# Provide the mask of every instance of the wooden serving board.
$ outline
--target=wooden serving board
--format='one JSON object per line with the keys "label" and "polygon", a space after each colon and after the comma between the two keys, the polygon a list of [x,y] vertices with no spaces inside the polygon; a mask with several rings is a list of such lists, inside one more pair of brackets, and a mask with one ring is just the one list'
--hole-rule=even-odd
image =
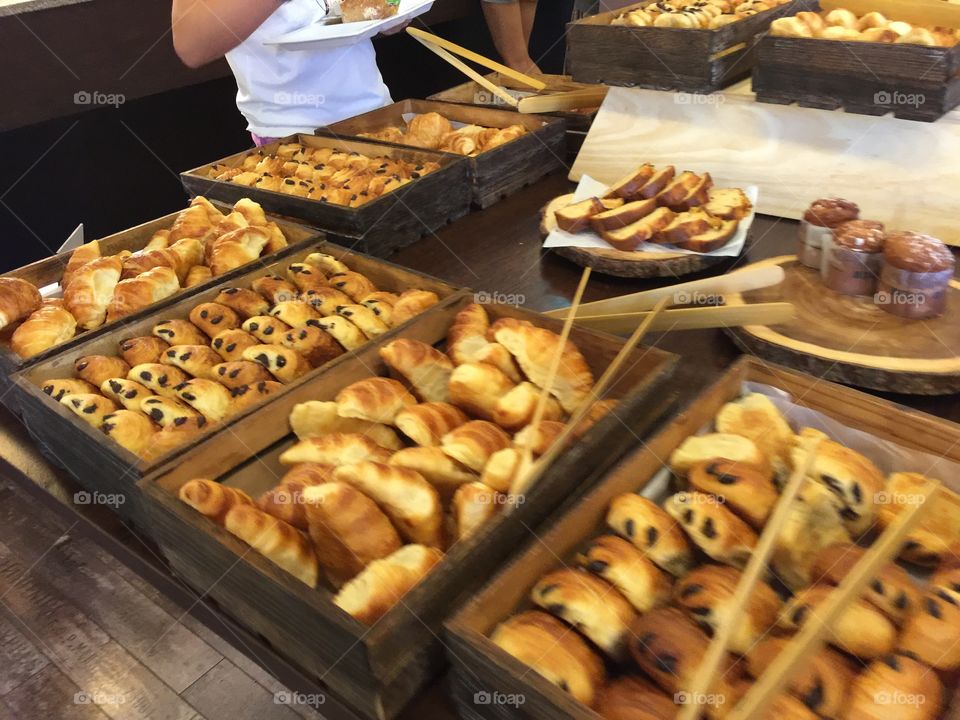
{"label": "wooden serving board", "polygon": [[[697,272],[722,263],[733,258],[675,253],[654,253],[638,251],[622,251],[614,249],[563,247],[561,248],[549,248],[559,255],[583,267],[589,266],[596,272],[619,277],[638,278],[676,277]],[[556,228],[554,212],[572,203],[573,193],[555,198],[541,210],[541,233],[545,237]]]}
{"label": "wooden serving board", "polygon": [[924,321],[903,319],[885,312],[866,298],[843,296],[828,289],[822,284],[818,272],[800,265],[792,254],[761,261],[755,265],[781,265],[786,273],[782,285],[726,296],[728,306],[774,301],[790,301],[796,309],[796,319],[780,325],[727,328],[726,332],[746,352],[837,382],[884,391],[924,395],[948,394],[960,391],[960,282],[952,280],[947,310],[942,317]]}

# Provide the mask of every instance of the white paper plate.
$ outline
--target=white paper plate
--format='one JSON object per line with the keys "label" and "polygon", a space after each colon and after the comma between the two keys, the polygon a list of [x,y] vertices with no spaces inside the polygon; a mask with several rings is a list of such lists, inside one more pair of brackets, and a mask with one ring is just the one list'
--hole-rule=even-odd
{"label": "white paper plate", "polygon": [[436,0],[401,0],[397,16],[381,20],[326,25],[317,23],[264,42],[268,45],[279,46],[289,50],[300,50],[304,51],[319,50],[352,45],[399,26],[428,11]]}

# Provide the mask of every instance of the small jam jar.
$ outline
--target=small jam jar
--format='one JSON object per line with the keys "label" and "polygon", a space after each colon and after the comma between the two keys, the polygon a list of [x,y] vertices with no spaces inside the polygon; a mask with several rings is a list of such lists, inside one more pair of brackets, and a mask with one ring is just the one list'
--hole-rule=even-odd
{"label": "small jam jar", "polygon": [[882,265],[875,302],[880,307],[891,314],[910,319],[924,319],[938,316],[945,312],[950,282],[954,275],[955,259],[949,248],[939,240],[930,236],[911,232],[889,234],[884,248]]}
{"label": "small jam jar", "polygon": [[831,236],[834,228],[846,222],[859,219],[859,207],[854,203],[838,198],[816,200],[805,212],[799,226],[799,236],[800,244],[798,258],[802,265],[819,270],[821,266],[821,251],[823,238]]}
{"label": "small jam jar", "polygon": [[822,245],[821,278],[828,288],[843,295],[870,296],[874,295],[882,264],[882,252],[886,238],[883,223],[869,220],[854,220],[842,224],[834,229],[831,237],[824,237]]}

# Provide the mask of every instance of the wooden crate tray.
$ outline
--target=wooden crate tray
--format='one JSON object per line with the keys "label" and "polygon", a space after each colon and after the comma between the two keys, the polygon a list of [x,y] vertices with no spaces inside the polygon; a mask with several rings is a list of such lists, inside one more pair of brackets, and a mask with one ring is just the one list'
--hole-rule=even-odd
{"label": "wooden crate tray", "polygon": [[[388,372],[378,353],[379,340],[338,365],[335,370],[307,381],[262,409],[232,425],[231,431],[191,449],[172,464],[139,483],[147,500],[149,530],[176,572],[190,585],[205,592],[246,628],[263,636],[278,651],[367,718],[392,718],[443,667],[440,624],[462,598],[486,578],[553,508],[587,488],[594,473],[609,465],[637,437],[642,437],[673,400],[659,385],[672,373],[674,357],[657,349],[636,349],[609,395],[621,398],[616,407],[565,452],[512,512],[499,513],[474,535],[453,545],[439,565],[375,625],[368,628],[333,605],[328,591],[311,589],[280,569],[177,498],[178,489],[191,478],[204,477],[247,488],[255,494],[271,487],[281,472],[277,456],[297,439],[288,432],[288,415],[295,404],[308,400],[331,400],[348,383]],[[411,321],[401,335],[442,347],[452,319],[472,298],[465,297]],[[622,346],[624,340],[574,326],[571,337],[598,376]],[[562,323],[536,313],[506,306],[484,305],[491,318],[517,317],[558,332]]]}
{"label": "wooden crate tray", "polygon": [[647,6],[647,1],[584,18],[567,26],[567,64],[573,80],[580,82],[702,93],[714,92],[749,75],[756,61],[756,37],[767,30],[772,20],[792,14],[801,7],[803,0],[795,0],[716,29],[614,26],[609,23],[623,12]]}
{"label": "wooden crate tray", "polygon": [[[32,366],[14,376],[25,425],[53,462],[69,471],[86,490],[123,495],[127,498],[117,511],[137,524],[140,520],[141,504],[134,482],[174,458],[199,441],[195,439],[154,460],[147,460],[136,456],[84,421],[41,390],[41,383],[52,378],[73,377],[73,365],[76,358],[95,354],[116,355],[118,342],[126,338],[149,335],[153,326],[162,320],[185,319],[196,305],[213,300],[221,290],[231,287],[249,287],[254,280],[268,274],[283,274],[289,264],[300,261],[313,251],[322,251],[343,260],[351,270],[364,274],[381,290],[398,291],[414,288],[432,291],[441,298],[441,305],[451,300],[460,292],[457,288],[429,276],[322,241],[273,263],[217,284],[107,333],[74,345],[69,349]],[[317,368],[270,396],[264,403],[272,402],[350,358],[352,352],[347,352],[323,366]],[[229,433],[232,425],[262,405],[256,405],[211,427],[200,439]],[[383,337],[393,336],[405,326],[401,325],[387,332]]]}
{"label": "wooden crate tray", "polygon": [[[424,150],[413,150],[362,141],[351,141],[301,134],[287,137],[259,148],[248,150],[182,173],[181,180],[188,193],[230,202],[247,195],[271,212],[305,221],[340,238],[348,239],[350,246],[371,255],[384,257],[470,212],[471,197],[468,163],[463,158]],[[329,147],[370,156],[384,156],[414,162],[432,161],[441,164],[440,169],[360,206],[353,208],[215,180],[209,176],[214,165],[237,166],[249,155],[260,152],[270,155],[280,144],[295,142],[314,148]]]}
{"label": "wooden crate tray", "polygon": [[[496,128],[521,125],[528,130],[526,134],[506,144],[466,159],[469,164],[473,202],[481,208],[485,208],[549,173],[564,166],[564,120],[536,115],[526,115],[499,109],[475,107],[424,100],[407,99],[319,129],[316,134],[365,142],[370,139],[357,137],[361,133],[375,132],[388,127],[404,127],[404,114],[438,113],[453,122]],[[396,142],[397,147],[411,147]]]}
{"label": "wooden crate tray", "polygon": [[[580,501],[566,507],[549,527],[542,528],[537,539],[528,543],[514,560],[470,599],[446,625],[448,654],[451,663],[453,697],[462,717],[477,720],[503,720],[518,717],[513,706],[477,703],[474,697],[495,692],[522,697],[521,716],[532,718],[598,720],[599,715],[494,644],[489,637],[498,624],[529,606],[529,593],[538,580],[552,570],[574,566],[570,559],[592,538],[611,533],[604,522],[611,500],[624,493],[641,492],[661,470],[674,449],[688,437],[710,425],[720,407],[742,395],[744,382],[762,383],[789,392],[795,404],[818,411],[845,425],[906,448],[929,453],[953,462],[960,462],[960,445],[956,444],[960,426],[838,385],[744,356],[656,435],[627,456]],[[956,492],[960,488],[955,478],[943,478]],[[960,692],[954,692],[954,710],[960,709]],[[948,694],[951,684],[944,682]],[[945,712],[942,717],[956,717]]]}
{"label": "wooden crate tray", "polygon": [[933,122],[960,104],[960,45],[950,48],[900,44],[856,42],[855,61],[848,43],[824,39],[765,36],[758,45],[758,59],[753,76],[753,88],[758,101],[777,104],[798,104],[805,107],[833,110],[841,107],[848,112],[877,116],[891,113],[899,119]]}
{"label": "wooden crate tray", "polygon": [[[175,302],[186,293],[195,293],[222,281],[249,272],[252,267],[272,262],[317,241],[321,236],[316,230],[270,214],[267,218],[279,225],[290,245],[277,253],[265,255],[253,262],[187,289],[114,322],[106,323],[98,328],[78,333],[74,338],[25,360],[11,350],[10,341],[17,324],[4,329],[0,334],[0,402],[14,413],[20,413],[16,404],[18,396],[9,378],[11,374],[72,348],[85,341],[116,330],[123,325]],[[111,255],[124,250],[135,251],[143,249],[156,231],[170,228],[180,211],[178,211],[140,225],[99,239],[102,256]],[[73,251],[69,250],[3,274],[2,277],[20,278],[42,288],[59,282]],[[213,203],[222,211],[227,212],[230,206],[220,203]]]}

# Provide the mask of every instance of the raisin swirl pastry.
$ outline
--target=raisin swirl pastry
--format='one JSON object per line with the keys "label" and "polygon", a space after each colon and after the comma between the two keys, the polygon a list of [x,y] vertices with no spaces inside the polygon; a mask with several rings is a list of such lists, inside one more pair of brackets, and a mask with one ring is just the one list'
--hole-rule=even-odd
{"label": "raisin swirl pastry", "polygon": [[290,330],[281,337],[280,343],[302,355],[315,368],[321,367],[345,352],[343,346],[328,333],[313,325]]}
{"label": "raisin swirl pastry", "polygon": [[326,287],[328,283],[326,276],[317,268],[311,265],[304,263],[292,263],[287,270],[287,277],[301,292],[305,292]]}
{"label": "raisin swirl pastry", "polygon": [[180,369],[194,377],[208,378],[214,367],[222,361],[220,355],[207,345],[175,345],[166,350],[160,362]]}
{"label": "raisin swirl pastry", "polygon": [[625,655],[629,627],[637,614],[632,606],[614,586],[582,570],[562,569],[545,575],[532,589],[531,598],[534,603],[575,627],[611,658],[622,659]]}
{"label": "raisin swirl pastry", "polygon": [[[846,699],[847,693],[859,667],[838,651],[825,647],[809,659],[800,673],[790,682],[789,691],[803,702],[805,706],[820,716],[828,718],[840,718]],[[747,671],[752,677],[759,679],[776,658],[790,642],[789,638],[768,637],[752,647],[747,655]]]}
{"label": "raisin swirl pastry", "polygon": [[628,541],[613,535],[607,535],[593,539],[576,558],[577,565],[602,578],[618,589],[639,613],[646,612],[669,601],[672,578],[658,568]]}
{"label": "raisin swirl pastry", "polygon": [[529,611],[513,616],[496,627],[491,637],[493,643],[525,665],[587,706],[592,706],[604,679],[603,663],[577,633],[550,615],[539,611]]}
{"label": "raisin swirl pastry", "polygon": [[148,336],[125,339],[119,343],[119,354],[131,367],[142,364],[159,362],[162,353],[169,347],[169,343],[158,337]]}
{"label": "raisin swirl pastry", "polygon": [[752,467],[721,459],[716,459],[698,463],[691,468],[687,477],[692,488],[699,492],[723,498],[733,511],[745,520],[755,529],[762,529],[779,497],[770,473]]}
{"label": "raisin swirl pastry", "polygon": [[931,720],[938,717],[943,703],[944,689],[937,675],[915,659],[901,654],[892,654],[874,661],[851,684],[844,720]]}
{"label": "raisin swirl pastry", "polygon": [[[678,582],[674,590],[674,597],[678,606],[682,608],[711,635],[723,624],[731,620],[731,604],[742,573],[735,568],[718,565],[704,565],[693,570]],[[729,644],[730,650],[738,654],[745,654],[776,624],[781,605],[780,598],[768,584],[758,580],[743,610]]]}
{"label": "raisin swirl pastry", "polygon": [[74,370],[78,378],[85,381],[98,388],[108,379],[116,377],[125,377],[131,367],[122,359],[118,357],[99,355],[90,355],[76,359],[74,366]]}
{"label": "raisin swirl pastry", "polygon": [[144,451],[152,440],[157,431],[157,427],[144,415],[140,412],[127,409],[122,409],[106,415],[98,428],[105,434],[130,452],[139,455]]}
{"label": "raisin swirl pastry", "polygon": [[220,332],[214,337],[210,345],[220,356],[226,362],[241,361],[243,352],[246,348],[261,344],[258,339],[243,329],[233,329]]}
{"label": "raisin swirl pastry", "polygon": [[176,319],[159,322],[153,327],[152,334],[171,345],[208,345],[210,341],[208,337],[194,325],[188,321]]}
{"label": "raisin swirl pastry", "polygon": [[692,549],[682,529],[664,510],[651,501],[633,493],[626,493],[613,499],[606,518],[607,525],[616,533],[628,539],[652,561],[658,566],[676,577],[684,575],[693,564],[694,560]]}
{"label": "raisin swirl pastry", "polygon": [[258,363],[268,370],[275,379],[282,383],[290,383],[311,371],[311,365],[305,358],[295,351],[282,345],[274,344],[266,344],[249,348],[243,352],[243,360]]}
{"label": "raisin swirl pastry", "polygon": [[58,401],[86,422],[96,428],[102,424],[104,417],[118,410],[117,405],[110,399],[95,393],[83,393],[79,394],[66,394]]}
{"label": "raisin swirl pastry", "polygon": [[214,300],[215,303],[226,306],[232,309],[243,319],[266,314],[270,307],[269,303],[255,291],[245,288],[229,288],[220,292]]}
{"label": "raisin swirl pastry", "polygon": [[174,427],[188,419],[200,416],[200,414],[181,401],[173,398],[158,396],[151,396],[143,399],[140,404],[139,410],[144,413],[154,422],[163,428]]}
{"label": "raisin swirl pastry", "polygon": [[242,360],[216,364],[211,370],[209,377],[215,380],[229,389],[233,389],[243,386],[254,384],[259,382],[272,380],[272,375],[261,364],[249,361]]}
{"label": "raisin swirl pastry", "polygon": [[960,601],[957,594],[942,587],[935,587],[920,601],[919,606],[904,624],[898,645],[898,652],[907,654],[939,670],[954,671],[960,668]]}
{"label": "raisin swirl pastry", "polygon": [[41,387],[41,390],[58,402],[66,395],[71,394],[85,394],[96,393],[97,388],[87,381],[71,378],[53,379],[44,382]]}
{"label": "raisin swirl pastry", "polygon": [[683,611],[673,607],[663,607],[639,616],[630,628],[629,651],[637,665],[655,681],[667,694],[675,694],[691,686],[690,682],[708,648],[710,638]]}
{"label": "raisin swirl pastry", "polygon": [[268,315],[258,315],[247,319],[242,325],[242,329],[256,338],[262,343],[267,344],[278,342],[283,335],[290,330],[290,326],[278,319]]}
{"label": "raisin swirl pastry", "polygon": [[194,378],[182,383],[174,388],[178,398],[200,413],[209,420],[215,422],[224,419],[231,411],[231,404],[232,396],[230,391],[218,382],[202,378]]}
{"label": "raisin swirl pastry", "polygon": [[308,320],[321,318],[321,314],[308,303],[301,300],[290,300],[276,304],[269,312],[270,316],[275,317],[294,329],[304,327]]}
{"label": "raisin swirl pastry", "polygon": [[749,526],[720,503],[716,497],[697,492],[681,492],[669,498],[665,503],[665,510],[678,522],[695,544],[714,560],[742,569],[746,564],[757,541],[757,536]]}
{"label": "raisin swirl pastry", "polygon": [[139,411],[142,400],[153,395],[151,391],[141,384],[135,381],[121,377],[106,379],[99,388],[103,395],[113,400],[126,409]]}
{"label": "raisin swirl pastry", "polygon": [[178,368],[168,365],[156,363],[147,363],[132,367],[126,378],[141,384],[157,395],[170,398],[177,398],[174,387],[188,380],[190,376]]}
{"label": "raisin swirl pastry", "polygon": [[224,330],[233,329],[240,327],[241,321],[239,316],[232,308],[216,303],[209,302],[200,304],[193,308],[189,314],[189,321],[209,336],[213,337]]}

